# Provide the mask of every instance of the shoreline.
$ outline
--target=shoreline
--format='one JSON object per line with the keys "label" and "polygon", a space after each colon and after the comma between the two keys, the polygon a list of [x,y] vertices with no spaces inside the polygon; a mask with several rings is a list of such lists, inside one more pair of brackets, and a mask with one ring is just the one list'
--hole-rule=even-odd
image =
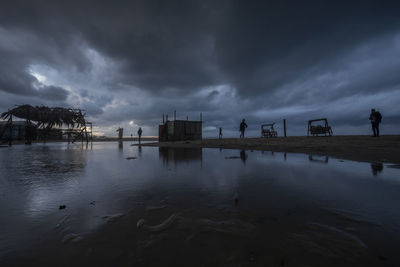
{"label": "shoreline", "polygon": [[321,137],[298,137],[256,138],[247,138],[241,139],[237,138],[207,139],[191,141],[160,142],[142,144],[142,146],[167,147],[198,148],[215,148],[234,149],[257,150],[280,152],[299,153],[315,155],[321,155],[356,161],[400,164],[400,135],[385,135],[378,138],[367,136],[343,136]]}
{"label": "shoreline", "polygon": [[[246,138],[242,139],[236,138],[208,139],[189,141],[158,142],[158,138],[152,137],[144,137],[141,141],[154,141],[154,142],[141,144],[142,146],[163,147],[202,148],[238,149],[251,150],[258,150],[278,152],[298,153],[327,156],[356,161],[400,164],[400,135],[384,135],[377,138],[369,136],[354,135],[350,136],[313,137],[301,136],[269,138]],[[112,138],[96,139],[92,142],[116,142],[120,139],[111,137]],[[136,137],[131,138],[127,137],[121,141],[139,141]],[[67,142],[67,140],[48,140],[47,143],[62,142]],[[24,141],[13,141],[13,145],[19,145],[24,144]],[[35,141],[31,143],[43,143],[43,141]],[[75,143],[82,142],[77,140]]]}

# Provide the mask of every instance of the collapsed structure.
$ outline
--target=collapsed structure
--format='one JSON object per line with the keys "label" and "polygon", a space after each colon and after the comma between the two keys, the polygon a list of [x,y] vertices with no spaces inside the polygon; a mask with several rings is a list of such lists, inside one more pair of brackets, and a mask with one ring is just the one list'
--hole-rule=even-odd
{"label": "collapsed structure", "polygon": [[[68,142],[72,138],[74,140],[80,138],[88,142],[92,137],[92,123],[85,120],[85,115],[81,109],[64,108],[58,107],[52,108],[43,106],[20,105],[1,114],[0,118],[7,121],[0,130],[0,138],[11,145],[13,139],[25,140],[28,144],[39,137],[40,139],[45,140],[55,135],[61,138],[65,134],[68,138]],[[13,117],[23,119],[26,121],[14,121]]]}

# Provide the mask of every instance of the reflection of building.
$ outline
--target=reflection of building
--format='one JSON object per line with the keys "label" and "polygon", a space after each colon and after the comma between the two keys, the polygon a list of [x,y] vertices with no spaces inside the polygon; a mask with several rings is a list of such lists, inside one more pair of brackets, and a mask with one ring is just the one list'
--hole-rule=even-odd
{"label": "reflection of building", "polygon": [[15,140],[23,140],[25,139],[27,123],[24,121],[14,121],[13,123],[12,130],[10,127],[6,127],[7,123],[6,121],[2,121],[4,122],[0,122],[0,133],[4,133],[0,136],[1,139],[8,140],[10,137]]}
{"label": "reflection of building", "polygon": [[159,125],[159,141],[173,141],[194,140],[198,140],[202,139],[202,121],[177,120],[172,121],[168,121],[161,125]]}
{"label": "reflection of building", "polygon": [[178,162],[185,162],[202,161],[202,148],[181,148],[163,147],[159,147],[159,155],[160,159],[162,158],[163,162],[167,164],[170,162],[174,162],[175,164]]}
{"label": "reflection of building", "polygon": [[49,140],[62,140],[62,133],[61,129],[54,128],[50,129],[43,129],[37,128],[34,124],[30,124],[25,121],[13,121],[12,126],[7,125],[7,122],[0,122],[0,139],[5,140],[11,139],[14,140],[28,140],[26,139],[35,140],[44,140],[45,138]]}

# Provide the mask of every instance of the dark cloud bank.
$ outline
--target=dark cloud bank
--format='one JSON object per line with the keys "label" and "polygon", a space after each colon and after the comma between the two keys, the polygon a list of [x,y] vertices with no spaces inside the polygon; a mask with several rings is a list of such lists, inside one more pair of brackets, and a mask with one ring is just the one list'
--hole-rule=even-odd
{"label": "dark cloud bank", "polygon": [[[305,134],[307,119],[327,116],[336,132],[342,134],[369,133],[368,114],[371,107],[379,109],[384,115],[383,132],[397,134],[400,130],[400,74],[400,5],[395,1],[330,1],[273,1],[144,1],[2,1],[0,12],[0,109],[4,110],[16,104],[24,103],[79,107],[84,108],[103,133],[113,134],[117,126],[130,127],[128,131],[132,131],[139,125],[144,127],[145,134],[154,135],[163,111],[171,115],[176,108],[180,117],[198,118],[199,111],[203,112],[206,136],[217,135],[216,127],[223,127],[227,135],[237,134],[238,124],[243,116],[249,121],[252,136],[258,135],[259,123],[275,121],[279,123],[284,117],[289,121],[289,134]],[[134,120],[134,128],[127,124]]]}

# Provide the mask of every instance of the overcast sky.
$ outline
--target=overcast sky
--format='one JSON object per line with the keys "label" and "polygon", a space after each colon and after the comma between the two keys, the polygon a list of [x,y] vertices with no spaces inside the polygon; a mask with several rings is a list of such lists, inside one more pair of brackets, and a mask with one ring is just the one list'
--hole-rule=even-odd
{"label": "overcast sky", "polygon": [[115,137],[118,126],[125,127],[125,135],[129,135],[141,126],[145,135],[157,135],[157,126],[162,120],[162,113],[168,113],[171,119],[175,109],[179,119],[199,119],[199,113],[203,112],[204,125],[203,134],[209,137],[217,136],[217,128],[222,126],[225,136],[237,136],[241,118],[246,118],[250,135],[258,136],[261,123],[277,122],[278,134],[282,134],[282,119],[287,118],[289,135],[305,135],[309,119],[327,117],[335,134],[371,134],[368,118],[371,107],[378,109],[383,115],[382,132],[386,134],[400,134],[400,1],[278,1],[192,1],[188,0],[98,1],[34,1],[2,0],[0,11],[0,113],[19,104],[72,107],[84,109],[99,133]]}

